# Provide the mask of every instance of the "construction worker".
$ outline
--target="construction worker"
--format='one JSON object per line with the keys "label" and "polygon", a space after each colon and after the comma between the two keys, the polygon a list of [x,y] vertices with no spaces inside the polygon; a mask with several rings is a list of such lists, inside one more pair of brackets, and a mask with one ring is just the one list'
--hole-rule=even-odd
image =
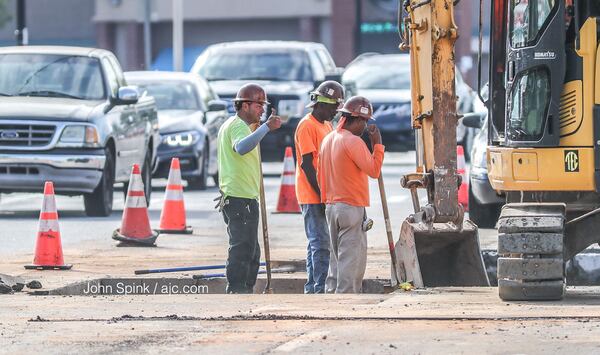
{"label": "construction worker", "polygon": [[[368,177],[379,178],[384,155],[384,148],[378,128],[374,125],[367,126],[368,120],[372,119],[372,106],[368,99],[360,96],[354,96],[347,100],[343,107],[338,110],[343,115],[336,129],[323,140],[320,153],[318,174],[322,200],[326,203],[326,211],[331,241],[331,257],[326,286],[326,293],[360,293],[362,289],[362,281],[366,267],[367,249],[366,231],[372,226],[372,221],[367,218],[365,207],[369,205],[369,192]],[[366,128],[373,148],[372,154],[361,137]]]}
{"label": "construction worker", "polygon": [[236,115],[229,118],[221,127],[218,134],[218,154],[220,197],[219,206],[226,224],[229,241],[228,257],[226,266],[227,286],[226,293],[252,293],[258,274],[260,254],[258,239],[259,208],[258,201],[260,190],[260,158],[258,144],[268,132],[277,129],[281,126],[281,120],[273,108],[271,115],[264,124],[258,126],[268,101],[264,89],[256,84],[246,84],[240,88],[234,101]]}
{"label": "construction worker", "polygon": [[325,206],[321,203],[320,192],[317,179],[318,156],[321,143],[324,137],[332,131],[331,121],[343,103],[344,95],[344,87],[336,81],[326,81],[319,85],[317,89],[311,93],[311,103],[306,106],[313,109],[298,124],[295,134],[295,142],[297,162],[296,173],[296,196],[302,210],[306,235],[308,240],[306,265],[307,271],[307,281],[304,287],[304,293],[324,293],[329,264],[330,250],[329,246],[330,240],[325,213]]}

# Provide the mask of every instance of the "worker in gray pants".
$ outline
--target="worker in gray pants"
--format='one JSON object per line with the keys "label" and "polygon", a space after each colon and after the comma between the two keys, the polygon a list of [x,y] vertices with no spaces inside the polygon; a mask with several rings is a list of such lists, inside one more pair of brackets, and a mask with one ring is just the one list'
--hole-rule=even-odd
{"label": "worker in gray pants", "polygon": [[369,192],[368,177],[376,178],[380,176],[384,153],[380,132],[375,125],[368,125],[369,137],[373,146],[373,154],[360,137],[367,128],[367,123],[372,117],[373,107],[365,97],[356,96],[349,99],[340,110],[342,117],[336,130],[327,135],[322,142],[319,158],[319,167],[318,174],[322,200],[326,205],[326,214],[331,240],[330,266],[326,284],[326,293],[362,293],[362,281],[366,267],[367,251],[366,231],[370,228],[364,207],[369,206]]}

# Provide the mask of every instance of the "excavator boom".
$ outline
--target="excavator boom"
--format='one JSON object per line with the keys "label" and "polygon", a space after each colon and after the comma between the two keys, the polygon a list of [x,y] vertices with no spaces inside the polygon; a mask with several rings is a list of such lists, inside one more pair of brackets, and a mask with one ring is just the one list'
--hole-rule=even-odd
{"label": "excavator boom", "polygon": [[[465,223],[463,209],[458,200],[458,189],[461,182],[457,173],[456,136],[456,127],[458,119],[456,105],[454,44],[458,36],[458,30],[454,21],[454,3],[448,0],[405,1],[403,6],[406,14],[402,22],[403,43],[400,47],[410,50],[411,67],[412,123],[416,131],[417,161],[417,171],[402,178],[403,187],[410,189],[415,212],[404,221],[396,248],[400,265],[396,269],[401,270],[400,279],[414,282],[416,286],[472,286],[489,284],[480,252],[477,227],[470,222]],[[416,191],[419,187],[426,190],[428,203],[421,208]]]}

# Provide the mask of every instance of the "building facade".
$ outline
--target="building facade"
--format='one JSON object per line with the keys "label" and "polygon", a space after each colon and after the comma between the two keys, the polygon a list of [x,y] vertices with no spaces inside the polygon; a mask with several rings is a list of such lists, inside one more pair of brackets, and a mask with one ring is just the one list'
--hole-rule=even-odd
{"label": "building facade", "polygon": [[[187,66],[208,45],[221,42],[247,40],[295,40],[320,42],[325,44],[339,66],[344,66],[359,54],[364,52],[397,53],[400,41],[397,26],[399,0],[263,0],[252,2],[245,0],[182,0],[184,27],[184,44]],[[148,18],[150,25],[150,35],[151,58],[155,68],[168,69],[172,68],[172,39],[173,1],[167,0],[25,0],[29,44],[56,44],[99,47],[114,51],[126,70],[146,69],[144,57],[144,21]],[[461,35],[457,43],[457,61],[468,81],[474,76],[465,72],[477,70],[468,62],[473,56],[470,44],[470,32],[476,25],[475,0],[462,0],[455,11]],[[13,45],[15,41],[14,33],[16,15],[12,12],[12,21],[0,29],[0,45]],[[7,0],[7,9],[15,11],[16,0]]]}

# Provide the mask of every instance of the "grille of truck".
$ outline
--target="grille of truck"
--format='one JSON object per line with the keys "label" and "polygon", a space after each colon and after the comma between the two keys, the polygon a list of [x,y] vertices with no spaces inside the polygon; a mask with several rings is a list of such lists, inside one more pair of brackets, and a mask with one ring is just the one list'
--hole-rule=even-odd
{"label": "grille of truck", "polygon": [[0,123],[0,147],[29,147],[44,146],[49,145],[57,127],[50,125],[24,124],[4,124]]}
{"label": "grille of truck", "polygon": [[0,174],[22,175],[37,175],[40,173],[39,172],[38,168],[32,167],[7,166],[0,166]]}

